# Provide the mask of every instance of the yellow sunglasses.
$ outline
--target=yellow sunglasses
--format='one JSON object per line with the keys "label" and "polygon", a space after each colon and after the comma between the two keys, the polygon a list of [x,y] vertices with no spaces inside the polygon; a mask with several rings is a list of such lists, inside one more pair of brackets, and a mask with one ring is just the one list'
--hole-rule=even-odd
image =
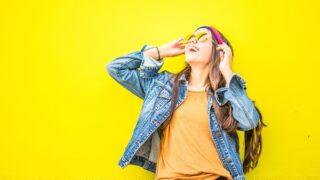
{"label": "yellow sunglasses", "polygon": [[[208,40],[208,37],[206,32],[201,32],[195,35],[193,34],[189,34],[185,36],[182,42],[183,44],[187,44],[191,42],[189,41],[193,38],[195,38],[197,44],[198,41],[199,42],[204,42]],[[218,44],[216,41],[212,40],[212,41],[215,45],[219,45]]]}

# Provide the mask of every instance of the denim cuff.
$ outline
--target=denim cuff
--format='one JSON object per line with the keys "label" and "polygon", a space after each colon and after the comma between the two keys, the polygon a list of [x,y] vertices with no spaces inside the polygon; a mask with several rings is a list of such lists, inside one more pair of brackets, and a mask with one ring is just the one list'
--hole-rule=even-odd
{"label": "denim cuff", "polygon": [[159,70],[160,70],[164,63],[164,58],[162,58],[159,60],[157,60],[143,53],[143,51],[144,51],[152,47],[156,47],[155,46],[147,45],[147,44],[143,46],[143,47],[140,51],[140,52],[142,56],[142,61],[140,67],[140,76],[144,78],[156,76]]}
{"label": "denim cuff", "polygon": [[245,95],[246,86],[246,82],[239,74],[235,73],[233,73],[231,77],[229,82],[226,85],[226,87],[222,87],[216,90],[215,95],[215,97],[220,107],[221,106],[222,106],[230,100],[231,100],[233,96],[235,96],[237,97]]}

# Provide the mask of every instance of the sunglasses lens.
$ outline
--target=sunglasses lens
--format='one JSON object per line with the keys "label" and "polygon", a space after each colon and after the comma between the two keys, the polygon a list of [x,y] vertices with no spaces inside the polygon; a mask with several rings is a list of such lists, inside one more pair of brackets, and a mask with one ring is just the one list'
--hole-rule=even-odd
{"label": "sunglasses lens", "polygon": [[204,36],[201,37],[197,40],[200,42],[205,42],[208,38]]}
{"label": "sunglasses lens", "polygon": [[207,33],[206,32],[202,32],[202,33],[197,34],[197,37],[198,41],[203,42],[207,40],[207,35],[206,37]]}
{"label": "sunglasses lens", "polygon": [[191,38],[193,34],[189,34],[185,36],[183,41],[184,43],[188,43],[188,42]]}
{"label": "sunglasses lens", "polygon": [[206,42],[204,41],[208,40],[207,33],[205,32],[201,32],[195,35],[193,34],[189,34],[184,37],[183,42],[183,43],[187,44],[191,39],[195,38],[196,40],[196,42]]}

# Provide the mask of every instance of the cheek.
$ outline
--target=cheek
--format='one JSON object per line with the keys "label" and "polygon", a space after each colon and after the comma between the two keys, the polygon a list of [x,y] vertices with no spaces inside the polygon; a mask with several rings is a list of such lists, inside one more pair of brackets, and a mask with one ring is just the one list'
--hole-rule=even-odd
{"label": "cheek", "polygon": [[202,57],[207,59],[211,57],[212,55],[212,49],[211,48],[213,47],[209,47],[205,46],[207,47],[200,47],[200,53]]}

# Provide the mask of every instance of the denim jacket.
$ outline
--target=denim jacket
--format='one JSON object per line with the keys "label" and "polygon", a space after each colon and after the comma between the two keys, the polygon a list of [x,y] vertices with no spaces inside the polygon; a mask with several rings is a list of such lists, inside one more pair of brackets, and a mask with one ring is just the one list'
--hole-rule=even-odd
{"label": "denim jacket", "polygon": [[[160,143],[161,132],[159,126],[168,118],[171,102],[173,82],[169,78],[176,75],[167,71],[158,72],[163,65],[164,59],[156,60],[142,53],[147,48],[154,46],[144,45],[140,51],[135,51],[125,55],[118,57],[107,63],[106,70],[113,79],[125,88],[143,100],[142,108],[140,113],[131,138],[127,145],[121,158],[117,163],[123,170],[128,164],[137,165],[151,172],[155,173],[156,169],[157,156]],[[230,173],[233,179],[237,180],[241,180],[245,179],[242,165],[239,154],[237,150],[238,145],[233,137],[229,136],[228,133],[221,128],[218,123],[213,108],[211,108],[211,102],[215,99],[220,107],[229,101],[231,103],[233,116],[238,122],[237,130],[246,131],[255,128],[258,124],[259,116],[252,101],[247,95],[245,81],[239,74],[233,73],[230,80],[227,85],[216,90],[214,93],[210,93],[208,101],[208,117],[211,134],[221,160],[224,166]],[[188,81],[183,74],[179,80],[179,97],[175,108],[179,107],[185,99],[187,95]]]}

